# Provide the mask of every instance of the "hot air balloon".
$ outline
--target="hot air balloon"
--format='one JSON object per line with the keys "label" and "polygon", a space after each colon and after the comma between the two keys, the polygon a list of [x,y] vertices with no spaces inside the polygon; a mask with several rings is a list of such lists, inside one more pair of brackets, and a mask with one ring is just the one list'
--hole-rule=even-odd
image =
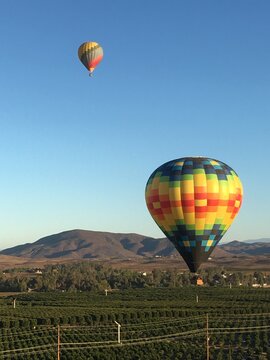
{"label": "hot air balloon", "polygon": [[187,264],[191,272],[196,272],[202,263],[206,261],[215,247],[232,223],[241,206],[243,191],[241,182],[235,171],[223,162],[205,157],[186,157],[170,161],[162,165],[154,171],[147,182],[145,194],[147,207],[152,217],[168,239],[172,242]]}
{"label": "hot air balloon", "polygon": [[89,71],[89,75],[92,76],[92,74],[97,65],[99,64],[103,57],[103,50],[101,46],[98,43],[94,42],[85,42],[79,47],[78,51],[78,55],[80,60],[83,64]]}

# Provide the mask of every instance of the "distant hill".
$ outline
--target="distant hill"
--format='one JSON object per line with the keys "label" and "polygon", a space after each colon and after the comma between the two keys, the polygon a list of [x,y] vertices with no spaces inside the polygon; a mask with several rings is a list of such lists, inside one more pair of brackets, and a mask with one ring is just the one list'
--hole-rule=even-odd
{"label": "distant hill", "polygon": [[221,248],[226,251],[232,254],[246,254],[255,256],[256,255],[270,255],[270,242],[252,242],[252,243],[236,241],[232,241],[232,242],[222,245],[220,245]]}
{"label": "distant hill", "polygon": [[17,246],[1,251],[0,254],[34,259],[39,258],[46,258],[50,259],[54,258],[81,259],[124,258],[150,256],[171,256],[175,251],[174,246],[166,239],[156,239],[136,234],[125,234],[104,232],[81,230],[72,230],[49,236],[42,238],[35,242]]}
{"label": "distant hill", "polygon": [[[76,260],[85,259],[94,259],[99,260],[111,258],[120,259],[151,257],[174,257],[179,256],[171,242],[165,238],[157,239],[133,233],[127,234],[95,231],[83,230],[71,230],[44,237],[35,242],[17,246],[1,251],[0,254],[35,260],[38,259],[57,259],[61,260],[68,259]],[[212,255],[213,258],[231,259],[233,255],[261,256],[270,255],[270,242],[255,242],[251,244],[245,242],[233,241],[232,242],[217,246]]]}

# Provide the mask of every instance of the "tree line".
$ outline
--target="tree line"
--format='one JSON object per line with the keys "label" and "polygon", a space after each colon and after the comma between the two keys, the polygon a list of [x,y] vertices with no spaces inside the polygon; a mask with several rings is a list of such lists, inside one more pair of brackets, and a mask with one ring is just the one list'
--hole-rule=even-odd
{"label": "tree line", "polygon": [[262,287],[270,284],[270,274],[259,272],[228,271],[224,269],[216,268],[211,268],[200,271],[199,275],[195,275],[187,271],[184,272],[177,269],[165,270],[157,269],[147,272],[132,271],[124,269],[115,269],[102,265],[84,262],[78,263],[45,266],[42,270],[37,273],[29,269],[13,269],[5,270],[0,276],[0,291],[19,291],[23,292],[28,291],[98,291],[102,290],[155,287],[173,288],[196,285],[199,276],[202,280],[204,286],[231,286],[236,287],[240,286],[249,287],[255,286]]}

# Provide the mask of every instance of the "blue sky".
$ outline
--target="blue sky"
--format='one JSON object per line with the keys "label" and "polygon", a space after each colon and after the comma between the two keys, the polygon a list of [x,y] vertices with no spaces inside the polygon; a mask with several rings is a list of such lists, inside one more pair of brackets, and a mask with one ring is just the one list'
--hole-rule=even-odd
{"label": "blue sky", "polygon": [[[34,241],[46,235],[76,228],[116,232],[134,232],[157,237],[163,236],[146,209],[144,198],[145,183],[153,170],[166,161],[190,155],[203,155],[218,159],[230,165],[240,176],[245,190],[242,209],[224,240],[270,237],[269,221],[270,137],[270,71],[270,24],[269,19],[270,5],[269,1],[208,1],[110,0],[89,1],[49,0],[8,1],[0,1],[0,36],[1,46],[0,69],[0,162],[1,166],[0,187],[0,230],[1,248]],[[83,41],[97,41],[104,47],[104,58],[91,79],[77,57],[77,49]]]}

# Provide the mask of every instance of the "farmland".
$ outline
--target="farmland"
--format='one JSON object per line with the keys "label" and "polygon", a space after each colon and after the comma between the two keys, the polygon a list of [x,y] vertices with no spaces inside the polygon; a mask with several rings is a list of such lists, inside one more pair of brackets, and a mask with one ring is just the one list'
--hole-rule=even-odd
{"label": "farmland", "polygon": [[[0,299],[0,359],[56,359],[58,350],[61,359],[178,359],[202,360],[206,359],[207,347],[207,332],[209,340],[208,346],[210,359],[236,359],[265,360],[270,358],[270,289],[208,287],[199,287],[190,286],[179,288],[153,288],[118,290],[108,292],[107,297],[104,291],[88,292],[55,292],[18,294],[16,298],[16,308],[14,309],[11,295]],[[120,329],[115,322],[121,325]]]}

